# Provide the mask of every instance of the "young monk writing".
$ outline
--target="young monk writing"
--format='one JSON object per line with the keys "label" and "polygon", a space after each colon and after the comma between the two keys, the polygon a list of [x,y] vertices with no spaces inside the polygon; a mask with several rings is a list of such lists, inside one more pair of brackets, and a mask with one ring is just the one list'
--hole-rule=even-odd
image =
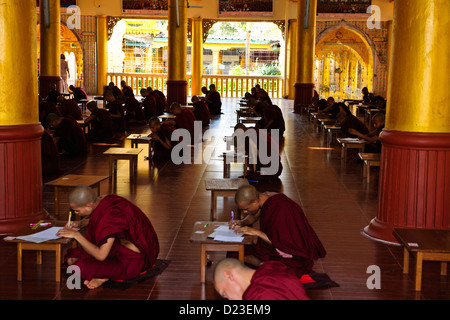
{"label": "young monk writing", "polygon": [[216,266],[214,273],[214,285],[216,290],[221,296],[230,300],[309,300],[309,299],[302,284],[293,271],[282,263],[277,261],[267,261],[255,270],[248,267],[243,263],[236,259],[227,258],[220,261]]}
{"label": "young monk writing", "polygon": [[[257,244],[245,248],[246,262],[258,266],[263,262],[271,260],[277,260],[294,269],[297,277],[312,271],[313,261],[326,255],[326,251],[316,234],[310,225],[300,206],[284,194],[270,193],[259,193],[253,185],[243,185],[236,191],[235,201],[239,208],[244,214],[248,214],[243,220],[237,221],[235,229],[237,233],[258,236]],[[250,226],[259,221],[259,229]]]}
{"label": "young monk writing", "polygon": [[[126,199],[116,195],[109,195],[102,197],[97,197],[91,187],[80,185],[69,194],[69,204],[73,211],[85,219],[78,221],[72,221],[69,225],[59,231],[58,236],[75,239],[80,245],[74,249],[70,249],[65,257],[65,261],[70,265],[77,265],[80,269],[84,283],[89,289],[94,289],[100,286],[109,279],[114,280],[127,280],[135,278],[141,273],[153,267],[159,252],[159,244],[157,235],[149,219],[138,207]],[[85,237],[79,232],[77,228],[88,225]]]}

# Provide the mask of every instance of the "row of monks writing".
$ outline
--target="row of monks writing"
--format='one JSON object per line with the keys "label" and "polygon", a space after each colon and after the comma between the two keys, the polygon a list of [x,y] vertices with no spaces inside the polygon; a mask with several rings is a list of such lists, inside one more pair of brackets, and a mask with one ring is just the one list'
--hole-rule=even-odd
{"label": "row of monks writing", "polygon": [[[245,246],[245,264],[236,259],[231,253],[217,264],[214,271],[214,285],[217,292],[226,299],[263,300],[308,300],[302,279],[313,271],[314,260],[325,257],[326,251],[299,205],[282,193],[260,192],[252,184],[240,186],[235,195],[235,203],[244,215],[243,220],[230,220],[230,227],[240,234],[257,236],[256,244]],[[157,233],[148,217],[135,205],[125,198],[113,194],[99,197],[89,186],[78,186],[69,195],[68,201],[72,211],[81,217],[59,231],[59,236],[75,239],[80,246],[68,250],[63,262],[68,266],[77,265],[86,286],[91,289],[97,288],[109,281],[126,281],[134,279],[155,268],[159,251],[159,245]],[[87,153],[87,141],[104,141],[125,130],[127,125],[148,123],[152,133],[154,160],[166,159],[172,147],[171,134],[176,127],[191,130],[195,119],[200,119],[208,126],[211,115],[221,115],[220,95],[213,85],[202,89],[206,96],[191,98],[195,112],[188,108],[181,108],[177,102],[168,107],[175,116],[174,122],[162,121],[157,117],[167,109],[164,98],[150,88],[140,91],[144,99],[141,104],[136,100],[130,87],[122,82],[122,91],[112,83],[103,96],[107,103],[104,108],[98,108],[95,101],[86,104],[91,114],[84,121],[93,123],[86,137],[76,121],[80,116],[77,101],[81,99],[76,92],[78,88],[70,88],[74,95],[74,102],[52,93],[40,105],[41,122],[48,129],[53,130],[53,136],[46,134],[49,139],[60,138],[55,144],[59,151],[78,156]],[[280,146],[284,140],[284,120],[280,108],[274,105],[264,90],[258,86],[244,97],[250,113],[261,117],[260,122],[250,129],[238,123],[234,129],[255,130],[267,129],[266,142]],[[280,159],[279,170],[271,176],[260,175],[262,165],[260,161],[250,168],[247,178],[277,180],[282,171]],[[76,131],[81,142],[75,151],[74,133],[68,134],[69,130]],[[278,140],[273,138],[272,130],[279,130]],[[79,232],[86,227],[86,232]]]}

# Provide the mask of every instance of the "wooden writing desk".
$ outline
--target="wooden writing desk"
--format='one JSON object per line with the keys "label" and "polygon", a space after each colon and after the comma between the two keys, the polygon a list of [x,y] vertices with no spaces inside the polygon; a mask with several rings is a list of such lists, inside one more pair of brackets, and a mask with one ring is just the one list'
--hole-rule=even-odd
{"label": "wooden writing desk", "polygon": [[341,132],[341,127],[336,126],[332,124],[333,125],[329,125],[325,124],[323,129],[327,131],[327,146],[330,147],[332,142],[333,136],[334,133],[336,135]]}
{"label": "wooden writing desk", "polygon": [[363,178],[365,178],[367,183],[371,182],[370,181],[370,168],[373,166],[380,166],[381,160],[381,154],[379,153],[358,153],[359,157],[360,157],[364,164],[363,169]]}
{"label": "wooden writing desk", "polygon": [[441,276],[447,275],[447,262],[450,261],[450,230],[415,229],[393,228],[393,234],[404,247],[403,273],[407,274],[409,271],[409,254],[416,255],[415,291],[421,291],[422,269],[423,261],[441,261]]}
{"label": "wooden writing desk", "polygon": [[207,191],[211,191],[211,203],[210,220],[213,221],[216,219],[217,211],[217,197],[234,197],[235,194],[240,185],[249,184],[248,179],[205,179],[205,187]]}
{"label": "wooden writing desk", "polygon": [[54,187],[55,210],[55,215],[59,216],[59,204],[60,200],[59,198],[59,194],[61,190],[69,190],[74,188],[80,185],[86,185],[93,188],[97,188],[97,195],[100,195],[100,183],[108,178],[108,176],[83,175],[82,175],[67,175],[46,183],[45,185]]}
{"label": "wooden writing desk", "polygon": [[244,124],[247,123],[251,123],[255,124],[259,122],[262,118],[263,117],[239,117],[239,121],[237,121]]}
{"label": "wooden writing desk", "polygon": [[340,143],[342,148],[341,151],[341,159],[346,160],[347,154],[347,149],[359,149],[359,153],[363,153],[364,151],[365,144],[367,144],[367,141],[363,140],[356,139],[350,138],[337,138],[338,143]]}
{"label": "wooden writing desk", "polygon": [[137,174],[137,160],[139,153],[144,149],[138,148],[110,148],[102,154],[109,155],[109,165],[110,179],[115,180],[117,172],[117,160],[128,160],[130,163],[130,170],[129,168],[130,176],[130,180],[134,182]]}
{"label": "wooden writing desk", "polygon": [[157,117],[162,121],[174,120],[176,117],[175,115],[171,114],[164,114]]}
{"label": "wooden writing desk", "polygon": [[248,157],[247,155],[239,154],[234,151],[230,151],[228,152],[224,152],[222,153],[223,161],[223,177],[226,178],[230,178],[231,165],[232,161],[234,163],[244,162],[244,176],[248,175],[247,174],[248,161]]}
{"label": "wooden writing desk", "polygon": [[218,225],[228,225],[228,222],[197,221],[194,225],[190,240],[192,243],[200,243],[201,247],[200,266],[200,282],[205,283],[206,274],[207,252],[239,252],[239,260],[244,262],[244,246],[247,245],[253,244],[255,240],[255,236],[245,236],[243,242],[226,242],[216,241],[208,237],[215,229]]}
{"label": "wooden writing desk", "polygon": [[[5,240],[6,242],[17,243],[17,280],[22,282],[22,272],[23,250],[32,250],[37,251],[37,264],[42,264],[42,251],[55,251],[56,255],[55,267],[56,269],[56,282],[60,282],[61,278],[61,260],[62,246],[68,245],[74,241],[74,239],[68,238],[62,238],[54,240],[47,241],[40,243],[35,243],[19,239]],[[66,221],[45,221],[48,222],[52,222],[52,225],[47,227],[39,227],[33,230],[31,227],[27,226],[12,235],[12,237],[16,237],[34,234],[35,233],[40,232],[51,227],[59,226],[62,227],[68,222]]]}

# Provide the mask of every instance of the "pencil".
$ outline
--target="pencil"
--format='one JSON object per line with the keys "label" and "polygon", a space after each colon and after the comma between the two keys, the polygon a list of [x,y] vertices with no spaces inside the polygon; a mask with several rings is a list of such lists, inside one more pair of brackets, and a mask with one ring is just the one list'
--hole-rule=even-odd
{"label": "pencil", "polygon": [[70,209],[69,214],[67,227],[70,228],[70,225],[72,212]]}

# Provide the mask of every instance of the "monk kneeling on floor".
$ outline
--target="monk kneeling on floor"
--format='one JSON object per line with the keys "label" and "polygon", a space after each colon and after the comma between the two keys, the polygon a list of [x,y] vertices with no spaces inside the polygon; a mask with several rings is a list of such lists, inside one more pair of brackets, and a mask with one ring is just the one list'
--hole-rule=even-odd
{"label": "monk kneeling on floor", "polygon": [[236,259],[227,258],[220,261],[217,265],[214,272],[214,283],[216,291],[223,297],[232,300],[309,300],[309,299],[301,282],[292,270],[279,261],[267,261],[255,270],[248,267],[243,263]]}
{"label": "monk kneeling on floor", "polygon": [[[69,194],[69,203],[74,213],[84,218],[79,221],[74,221],[58,232],[59,236],[75,239],[80,245],[74,249],[70,249],[64,259],[68,265],[77,265],[80,269],[84,283],[88,288],[93,289],[98,287],[108,280],[127,280],[135,278],[145,271],[153,267],[156,261],[159,251],[159,244],[157,235],[148,217],[136,206],[124,198],[113,194],[101,197],[97,197],[96,193],[89,187],[80,185]],[[85,237],[77,229],[87,225],[87,229]]]}

